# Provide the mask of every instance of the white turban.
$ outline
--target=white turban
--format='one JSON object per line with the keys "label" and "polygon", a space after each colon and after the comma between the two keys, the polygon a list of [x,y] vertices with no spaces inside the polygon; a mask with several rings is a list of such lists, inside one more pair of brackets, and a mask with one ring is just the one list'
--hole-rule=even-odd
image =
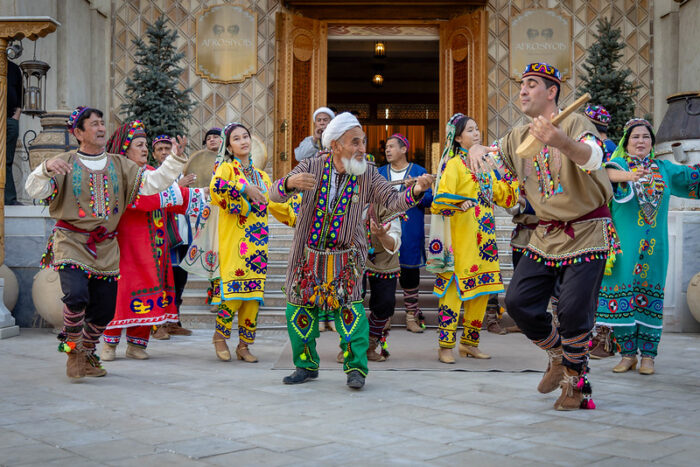
{"label": "white turban", "polygon": [[332,120],[335,116],[335,114],[330,108],[326,107],[318,107],[313,114],[313,118],[314,122],[316,118],[319,113],[324,113],[328,115]]}
{"label": "white turban", "polygon": [[352,114],[348,112],[344,112],[333,118],[324,131],[322,135],[322,144],[325,149],[330,149],[330,145],[331,141],[336,141],[340,139],[345,132],[355,127],[361,127],[361,125],[357,118]]}

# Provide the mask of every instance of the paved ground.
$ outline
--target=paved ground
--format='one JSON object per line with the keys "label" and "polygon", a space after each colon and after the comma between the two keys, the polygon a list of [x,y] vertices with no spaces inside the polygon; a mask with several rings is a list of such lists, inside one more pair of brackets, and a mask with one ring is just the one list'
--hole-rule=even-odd
{"label": "paved ground", "polygon": [[[253,349],[262,362],[255,364],[217,362],[210,344],[211,332],[198,330],[194,336],[153,342],[149,350],[153,358],[145,362],[121,359],[107,364],[108,377],[70,384],[64,374],[64,356],[55,351],[57,340],[43,330],[22,330],[21,337],[0,341],[0,465],[140,465],[389,465],[600,465],[621,466],[654,463],[673,465],[696,465],[700,456],[700,336],[665,334],[655,376],[643,377],[636,373],[613,375],[610,371],[617,358],[594,363],[593,383],[598,410],[559,413],[550,409],[554,396],[535,393],[540,373],[488,373],[437,371],[378,371],[371,373],[365,391],[353,392],[345,387],[345,376],[339,371],[324,371],[317,381],[300,386],[282,386],[281,379],[287,372],[270,370],[287,337],[280,331],[262,331]],[[487,334],[486,339],[508,339]],[[326,333],[321,338],[336,338]]]}

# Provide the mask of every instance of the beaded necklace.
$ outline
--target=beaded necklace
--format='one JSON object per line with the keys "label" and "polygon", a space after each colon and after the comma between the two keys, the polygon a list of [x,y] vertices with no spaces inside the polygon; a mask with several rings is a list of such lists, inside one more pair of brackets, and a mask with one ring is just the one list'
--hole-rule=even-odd
{"label": "beaded necklace", "polygon": [[465,167],[468,177],[473,177],[479,185],[479,191],[478,196],[484,205],[493,205],[493,190],[492,177],[490,172],[484,173],[474,173],[469,170],[467,161],[468,151],[460,147],[458,149],[458,153]]}
{"label": "beaded necklace", "polygon": [[[556,183],[552,176],[550,168],[550,155],[549,148],[545,145],[541,152],[533,158],[533,163],[538,179],[538,187],[541,195],[546,199],[548,199],[554,195],[563,192],[563,189],[557,178]],[[542,158],[542,162],[540,162],[540,158]]]}
{"label": "beaded necklace", "polygon": [[[89,175],[88,186],[90,194],[89,207],[91,217],[100,217],[108,220],[111,212],[109,190],[110,184],[109,179],[108,170],[100,174],[87,170]],[[78,209],[78,215],[81,219],[87,216],[85,209],[80,205],[80,200],[82,181],[82,168],[76,159],[73,165],[73,173],[72,186]],[[104,154],[93,159],[94,160],[100,160],[106,158],[106,152]]]}
{"label": "beaded necklace", "polygon": [[625,158],[628,164],[630,171],[634,172],[640,169],[646,169],[652,174],[632,183],[640,206],[640,210],[647,224],[653,224],[661,202],[666,185],[661,174],[658,166],[655,161],[648,156],[641,158],[633,157],[626,154]]}

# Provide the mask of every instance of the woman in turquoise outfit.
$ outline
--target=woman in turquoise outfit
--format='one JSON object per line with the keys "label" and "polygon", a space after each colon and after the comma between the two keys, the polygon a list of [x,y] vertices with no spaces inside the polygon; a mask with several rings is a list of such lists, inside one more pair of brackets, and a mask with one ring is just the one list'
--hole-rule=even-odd
{"label": "woman in turquoise outfit", "polygon": [[653,148],[655,137],[650,123],[642,119],[632,119],[625,125],[623,137],[606,167],[614,189],[614,197],[611,206],[612,218],[620,238],[622,253],[615,258],[611,268],[609,263],[600,291],[596,316],[596,324],[611,326],[623,360],[612,370],[619,374],[635,368],[637,364],[637,352],[641,354],[640,374],[654,374],[654,358],[657,354],[662,330],[664,293],[668,263],[668,230],[667,221],[670,197],[699,198],[700,165],[684,166],[668,161],[655,159]]}

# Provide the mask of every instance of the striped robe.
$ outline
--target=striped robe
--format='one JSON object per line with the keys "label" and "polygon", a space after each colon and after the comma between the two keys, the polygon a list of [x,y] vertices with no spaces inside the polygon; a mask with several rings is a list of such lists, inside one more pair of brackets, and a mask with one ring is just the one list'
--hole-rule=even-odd
{"label": "striped robe", "polygon": [[[350,203],[337,236],[335,249],[340,250],[355,247],[363,260],[367,258],[367,234],[363,217],[363,211],[367,204],[372,203],[385,207],[391,212],[403,212],[415,205],[423,197],[414,198],[411,190],[397,191],[378,172],[374,165],[368,164],[367,172],[357,178],[359,186],[359,201]],[[275,181],[270,191],[270,200],[282,203],[299,192],[297,191],[284,192],[284,181],[290,176],[300,173],[311,173],[317,181],[314,190],[304,193],[297,218],[292,247],[290,250],[285,287],[288,302],[297,305],[304,305],[293,294],[294,284],[294,270],[303,260],[303,250],[309,239],[311,227],[315,217],[318,199],[323,180],[324,165],[329,156],[306,159],[301,162],[285,177]],[[350,298],[353,302],[362,300],[358,276]]]}

